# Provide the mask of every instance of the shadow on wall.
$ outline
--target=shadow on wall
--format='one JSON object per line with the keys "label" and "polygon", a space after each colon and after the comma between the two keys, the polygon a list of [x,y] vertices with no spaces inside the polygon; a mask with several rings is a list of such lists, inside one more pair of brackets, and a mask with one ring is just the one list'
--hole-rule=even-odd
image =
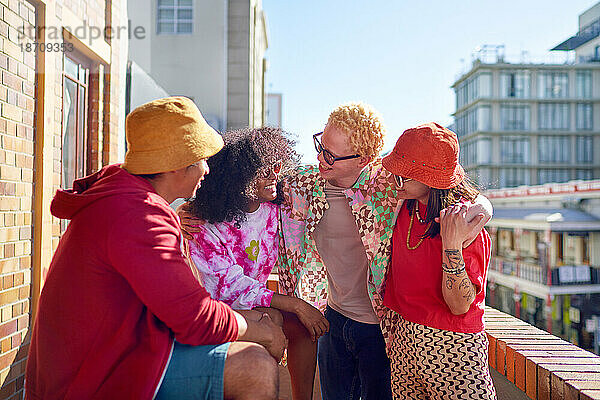
{"label": "shadow on wall", "polygon": [[10,363],[10,368],[8,374],[5,378],[0,389],[0,399],[12,399],[23,398],[26,361],[27,356],[29,351],[31,335],[31,328],[29,328],[23,341],[16,352],[10,352],[3,354],[0,358],[0,367]]}

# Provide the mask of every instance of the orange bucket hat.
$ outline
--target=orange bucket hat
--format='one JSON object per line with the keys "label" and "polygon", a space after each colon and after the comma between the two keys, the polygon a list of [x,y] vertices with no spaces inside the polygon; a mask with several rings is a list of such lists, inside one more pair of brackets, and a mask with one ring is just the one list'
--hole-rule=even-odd
{"label": "orange bucket hat", "polygon": [[448,189],[456,186],[464,180],[465,174],[464,170],[458,161],[459,157],[459,146],[456,134],[448,129],[436,123],[429,123],[406,130],[398,139],[392,152],[383,158],[383,166],[392,173],[406,178],[410,178],[436,189]]}
{"label": "orange bucket hat", "polygon": [[138,107],[129,114],[126,119],[126,136],[128,148],[122,167],[132,174],[152,174],[173,171],[189,166],[220,151],[224,144],[223,139],[205,120],[196,105],[191,99],[184,97],[170,97],[152,101]]}

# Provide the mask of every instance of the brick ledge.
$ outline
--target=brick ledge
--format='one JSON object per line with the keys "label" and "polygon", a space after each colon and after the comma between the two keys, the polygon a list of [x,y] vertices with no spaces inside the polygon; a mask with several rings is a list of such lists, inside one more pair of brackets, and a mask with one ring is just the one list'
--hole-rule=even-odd
{"label": "brick ledge", "polygon": [[489,340],[489,365],[512,382],[532,399],[549,400],[559,399],[574,400],[600,400],[600,357],[533,326],[519,319],[487,306],[484,315],[487,336]]}

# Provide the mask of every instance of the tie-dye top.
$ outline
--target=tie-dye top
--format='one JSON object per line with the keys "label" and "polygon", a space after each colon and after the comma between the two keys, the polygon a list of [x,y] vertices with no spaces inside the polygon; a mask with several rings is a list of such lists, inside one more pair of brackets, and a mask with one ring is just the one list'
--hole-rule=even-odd
{"label": "tie-dye top", "polygon": [[278,245],[277,230],[277,220],[278,206],[271,203],[262,203],[255,212],[247,214],[247,219],[238,229],[234,223],[228,222],[213,224],[206,223],[200,226],[200,231],[192,233],[194,240],[189,240],[189,251],[190,257],[199,271],[204,286],[214,299],[221,300],[235,309],[250,309],[258,306],[269,307],[274,292],[266,288],[266,281],[277,260],[277,249]]}

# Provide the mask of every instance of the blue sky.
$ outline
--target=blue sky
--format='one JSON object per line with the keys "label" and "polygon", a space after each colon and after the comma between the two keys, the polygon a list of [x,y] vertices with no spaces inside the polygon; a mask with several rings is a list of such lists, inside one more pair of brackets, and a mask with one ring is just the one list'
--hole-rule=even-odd
{"label": "blue sky", "polygon": [[361,101],[371,104],[382,113],[388,130],[385,150],[391,148],[402,131],[419,123],[434,121],[447,125],[451,123],[455,100],[451,85],[462,70],[470,65],[472,51],[484,44],[504,44],[506,57],[518,58],[522,51],[528,51],[532,59],[549,55],[548,50],[577,32],[579,14],[595,4],[598,0],[469,0],[434,0],[428,1],[372,0],[368,1],[348,0],[263,0],[263,8],[266,13],[269,37],[267,91],[283,93],[283,128],[298,136],[298,149],[306,163],[316,160],[311,135],[322,130],[332,109],[346,101]]}

